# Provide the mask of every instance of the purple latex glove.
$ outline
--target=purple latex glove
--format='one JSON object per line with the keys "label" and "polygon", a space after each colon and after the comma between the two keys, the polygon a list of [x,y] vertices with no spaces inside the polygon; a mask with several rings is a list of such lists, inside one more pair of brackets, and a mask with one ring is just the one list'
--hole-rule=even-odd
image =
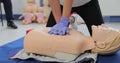
{"label": "purple latex glove", "polygon": [[69,33],[68,26],[70,19],[68,18],[63,18],[63,16],[60,20],[60,23],[57,24],[52,27],[48,33],[51,34],[60,35],[64,35]]}

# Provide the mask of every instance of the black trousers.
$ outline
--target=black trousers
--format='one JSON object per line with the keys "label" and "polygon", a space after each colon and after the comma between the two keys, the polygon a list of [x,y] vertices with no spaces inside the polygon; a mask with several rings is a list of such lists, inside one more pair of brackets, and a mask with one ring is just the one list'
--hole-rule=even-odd
{"label": "black trousers", "polygon": [[[94,25],[100,25],[104,23],[103,20],[100,8],[98,0],[93,0],[88,3],[82,6],[77,7],[73,7],[71,12],[77,12],[84,20],[86,24],[89,31],[90,35],[92,35],[92,31],[91,26]],[[49,18],[48,17],[48,21],[46,27],[51,27],[56,24],[54,17],[51,11]],[[61,11],[63,7],[64,6],[61,6]]]}
{"label": "black trousers", "polygon": [[2,2],[4,6],[5,14],[7,22],[8,21],[14,19],[13,15],[12,6],[11,0],[0,0],[0,4]]}

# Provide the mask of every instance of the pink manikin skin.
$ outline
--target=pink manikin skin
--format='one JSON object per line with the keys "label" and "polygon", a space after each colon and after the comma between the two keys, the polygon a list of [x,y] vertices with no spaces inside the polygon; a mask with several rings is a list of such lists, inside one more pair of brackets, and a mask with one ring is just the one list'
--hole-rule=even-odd
{"label": "pink manikin skin", "polygon": [[94,42],[91,37],[86,36],[79,32],[72,29],[70,29],[70,34],[68,35],[62,36],[56,35],[52,35],[48,34],[48,32],[50,28],[45,28],[41,29],[35,29],[29,32],[26,36],[24,40],[24,48],[26,52],[28,52],[40,54],[46,55],[53,56],[58,52],[62,52],[71,54],[78,55],[85,52],[86,50],[90,50],[94,48],[95,47]]}
{"label": "pink manikin skin", "polygon": [[[37,4],[36,6],[35,0],[27,0],[27,3],[24,7],[24,16],[23,14],[24,19],[22,23],[23,24],[29,24],[33,22],[33,21],[37,21],[37,17],[36,14],[37,14],[39,10],[39,6]],[[21,18],[21,17],[20,16],[20,18]]]}
{"label": "pink manikin skin", "polygon": [[43,24],[45,20],[44,19],[44,14],[39,12],[39,13],[36,14],[37,18],[37,22],[41,24],[42,22]]}
{"label": "pink manikin skin", "polygon": [[25,13],[24,16],[24,21],[23,19],[22,24],[28,24],[32,23],[32,19],[33,15],[32,13]]}

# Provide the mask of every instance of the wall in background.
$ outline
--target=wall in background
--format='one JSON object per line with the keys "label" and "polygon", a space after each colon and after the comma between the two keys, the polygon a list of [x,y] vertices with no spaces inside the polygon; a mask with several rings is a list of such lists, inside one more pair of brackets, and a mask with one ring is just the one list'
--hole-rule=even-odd
{"label": "wall in background", "polygon": [[102,12],[103,15],[106,16],[120,16],[120,0],[99,0],[100,5]]}
{"label": "wall in background", "polygon": [[99,0],[99,2],[101,9],[104,21],[109,22],[120,22],[120,7],[119,9],[120,5],[120,0]]}
{"label": "wall in background", "polygon": [[[99,0],[100,5],[102,12],[103,15],[108,16],[112,16],[110,15],[115,16],[120,15],[120,0]],[[27,0],[10,0],[12,1],[14,14],[19,14],[23,13],[23,7],[26,3]],[[40,0],[36,0],[36,2],[39,6],[40,4],[39,5],[40,1]],[[4,11],[3,8],[2,10]],[[2,7],[3,7],[3,6],[2,5]],[[3,13],[4,13],[4,12],[3,11]]]}
{"label": "wall in background", "polygon": [[[22,14],[23,12],[23,8],[24,6],[27,2],[27,0],[10,0],[12,1],[13,11],[14,14]],[[39,6],[40,4],[40,0],[36,0],[36,2]],[[3,14],[5,14],[4,11],[3,4],[2,7]]]}
{"label": "wall in background", "polygon": [[[105,20],[107,21],[108,19],[108,22],[111,18],[113,21],[118,21],[119,20],[120,22],[120,0],[99,0],[100,8],[101,6],[102,15],[103,15]],[[19,15],[23,13],[23,8],[26,3],[27,0],[11,0],[13,5],[13,11],[14,15]],[[39,6],[40,5],[40,1],[42,0],[36,0],[36,2]],[[2,5],[3,16],[5,14],[4,11],[3,7]],[[45,0],[41,1],[43,2]]]}

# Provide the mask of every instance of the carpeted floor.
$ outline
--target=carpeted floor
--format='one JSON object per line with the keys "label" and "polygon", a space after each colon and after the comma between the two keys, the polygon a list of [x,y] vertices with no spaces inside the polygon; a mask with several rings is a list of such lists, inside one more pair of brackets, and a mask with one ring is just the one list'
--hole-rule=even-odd
{"label": "carpeted floor", "polygon": [[[33,59],[26,60],[22,61],[24,60],[14,59],[14,60],[9,58],[9,57],[17,52],[21,49],[23,48],[23,42],[24,38],[25,37],[21,38],[12,42],[9,43],[2,46],[0,46],[0,63],[42,63],[44,62],[37,61]],[[96,63],[120,63],[120,51],[119,51],[113,55],[105,56],[98,56],[98,62]]]}

